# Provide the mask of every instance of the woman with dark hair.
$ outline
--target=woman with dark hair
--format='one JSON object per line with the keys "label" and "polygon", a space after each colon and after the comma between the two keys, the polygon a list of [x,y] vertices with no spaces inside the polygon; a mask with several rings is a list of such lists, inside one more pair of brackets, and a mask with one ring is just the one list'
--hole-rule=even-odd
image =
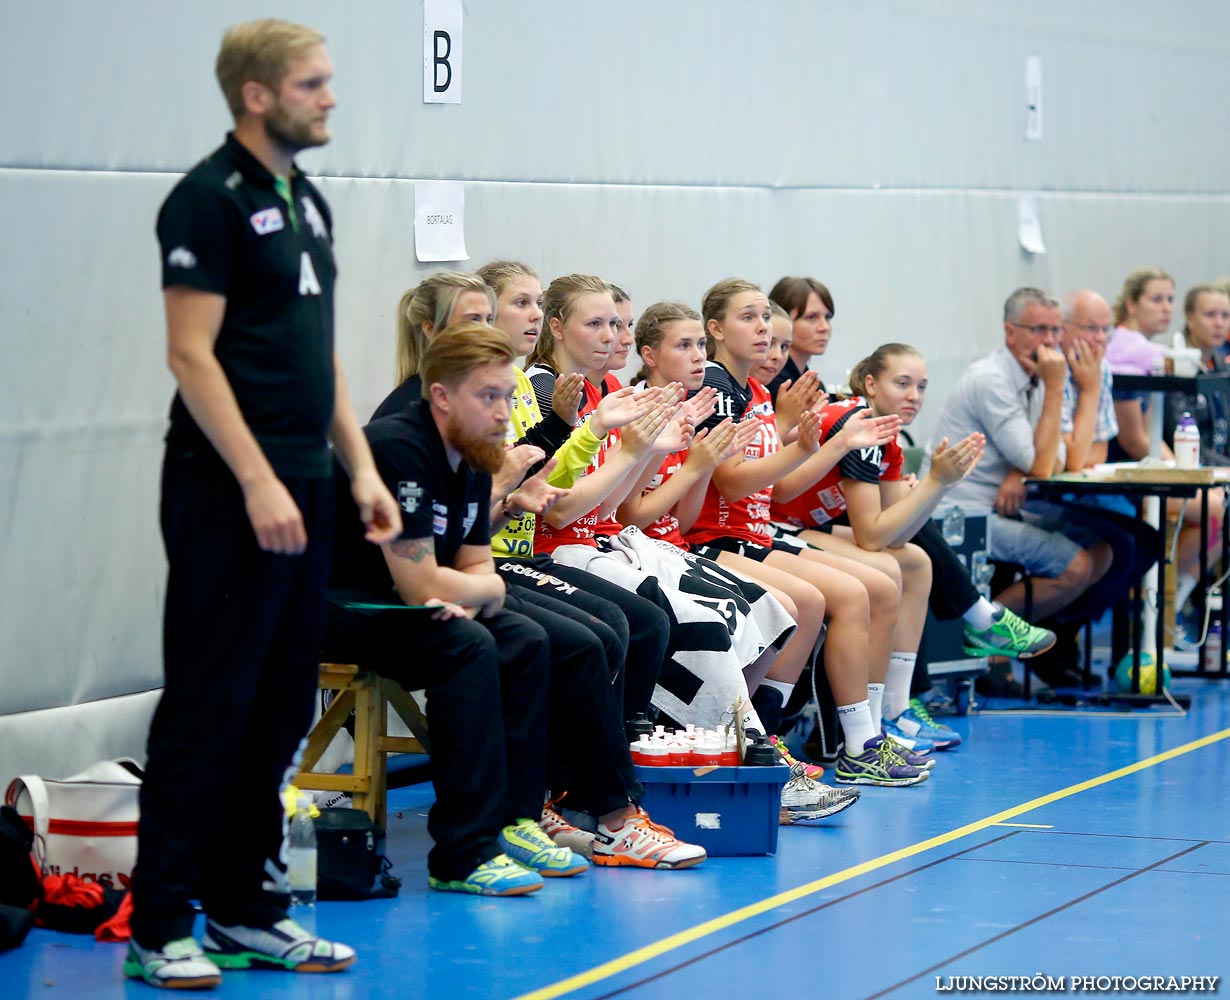
{"label": "woman with dark hair", "polygon": [[[828,288],[815,277],[787,277],[780,278],[769,293],[769,299],[787,313],[792,325],[788,355],[776,377],[766,386],[775,401],[780,390],[789,383],[797,384],[801,375],[806,372],[811,358],[825,353],[832,330],[831,322],[835,313],[834,301]],[[819,390],[824,391],[823,383],[817,379]]]}

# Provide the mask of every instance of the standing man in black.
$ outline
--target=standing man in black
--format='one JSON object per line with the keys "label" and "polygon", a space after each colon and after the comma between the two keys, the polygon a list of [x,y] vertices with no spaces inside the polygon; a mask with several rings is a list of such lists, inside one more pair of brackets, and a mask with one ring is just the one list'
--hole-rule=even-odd
{"label": "standing man in black", "polygon": [[[165,690],[151,726],[133,889],[132,941],[124,973],[161,987],[216,987],[220,968],[268,967],[304,972],[337,971],[355,962],[352,948],[318,938],[289,919],[279,791],[311,721],[331,550],[331,444],[351,479],[351,489],[370,542],[380,544],[400,534],[400,513],[376,471],[365,439],[355,420],[333,341],[334,268],[329,207],[292,161],[296,152],[328,142],[332,67],[320,33],[269,18],[228,29],[217,60],[217,77],[236,122],[225,143],[177,184],[158,214],[170,364],[179,387],[171,408],[162,481],[161,520],[169,567],[164,626]],[[191,934],[197,897],[207,916],[204,954]]]}

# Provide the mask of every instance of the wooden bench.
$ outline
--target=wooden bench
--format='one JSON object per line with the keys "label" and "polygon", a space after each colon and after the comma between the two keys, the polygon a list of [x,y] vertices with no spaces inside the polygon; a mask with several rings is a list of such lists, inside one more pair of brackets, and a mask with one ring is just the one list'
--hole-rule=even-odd
{"label": "wooden bench", "polygon": [[[318,688],[338,692],[308,736],[300,771],[293,781],[301,789],[350,793],[355,808],[365,811],[374,821],[387,828],[387,753],[428,753],[429,747],[426,720],[417,704],[396,682],[350,664],[325,663],[320,666]],[[353,711],[354,715],[354,765],[352,774],[319,774],[312,770]],[[388,709],[390,705],[413,733],[413,737],[387,736]]]}

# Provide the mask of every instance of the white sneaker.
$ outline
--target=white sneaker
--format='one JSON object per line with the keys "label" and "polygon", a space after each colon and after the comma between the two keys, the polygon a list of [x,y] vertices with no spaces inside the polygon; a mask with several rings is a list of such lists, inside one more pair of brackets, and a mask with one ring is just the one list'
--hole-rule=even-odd
{"label": "white sneaker", "polygon": [[224,927],[208,919],[204,943],[205,953],[219,967],[225,969],[265,968],[308,973],[339,971],[352,965],[356,959],[355,951],[347,945],[316,937],[289,918],[284,918],[268,928],[237,926]]}
{"label": "white sneaker", "polygon": [[128,952],[123,968],[126,977],[140,978],[154,987],[185,989],[211,989],[221,984],[221,972],[218,966],[206,957],[199,944],[191,936],[169,942],[158,950],[144,949],[134,938],[130,939]]}
{"label": "white sneaker", "polygon": [[636,813],[626,819],[621,826],[613,829],[600,822],[596,831],[593,849],[593,863],[600,866],[627,866],[657,869],[674,869],[691,867],[704,861],[708,855],[702,847],[684,842],[675,837],[671,830],[652,821],[643,809],[638,808]]}
{"label": "white sneaker", "polygon": [[846,809],[859,799],[861,791],[851,788],[834,788],[809,778],[803,765],[796,763],[791,769],[792,777],[783,788],[780,812],[780,824],[787,825],[796,822],[826,818]]}

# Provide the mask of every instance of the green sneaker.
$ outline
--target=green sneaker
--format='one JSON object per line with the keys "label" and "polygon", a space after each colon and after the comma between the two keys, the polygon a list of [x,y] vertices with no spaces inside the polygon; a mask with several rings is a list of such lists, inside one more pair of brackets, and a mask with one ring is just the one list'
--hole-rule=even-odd
{"label": "green sneaker", "polygon": [[990,656],[999,655],[1025,659],[1034,657],[1050,649],[1056,643],[1056,636],[1052,631],[1031,625],[1008,609],[1000,606],[989,629],[977,630],[966,623],[964,629],[964,652],[970,656]]}
{"label": "green sneaker", "polygon": [[514,862],[544,877],[566,877],[582,873],[590,867],[588,861],[568,848],[558,846],[533,819],[522,818],[501,830],[498,840],[506,855]]}
{"label": "green sneaker", "polygon": [[460,892],[490,896],[510,896],[526,894],[542,889],[543,881],[537,874],[515,863],[503,853],[481,864],[463,880],[444,880],[429,876],[429,886],[437,891]]}
{"label": "green sneaker", "polygon": [[221,972],[218,966],[205,955],[200,945],[191,936],[169,942],[157,950],[145,949],[134,939],[130,939],[128,953],[122,969],[126,977],[139,978],[156,987],[178,989],[211,989],[221,984]]}
{"label": "green sneaker", "polygon": [[221,969],[269,969],[303,973],[335,973],[351,966],[357,961],[354,949],[344,944],[320,938],[287,917],[268,927],[253,927],[241,925],[224,926],[208,918],[203,942],[205,955]]}

